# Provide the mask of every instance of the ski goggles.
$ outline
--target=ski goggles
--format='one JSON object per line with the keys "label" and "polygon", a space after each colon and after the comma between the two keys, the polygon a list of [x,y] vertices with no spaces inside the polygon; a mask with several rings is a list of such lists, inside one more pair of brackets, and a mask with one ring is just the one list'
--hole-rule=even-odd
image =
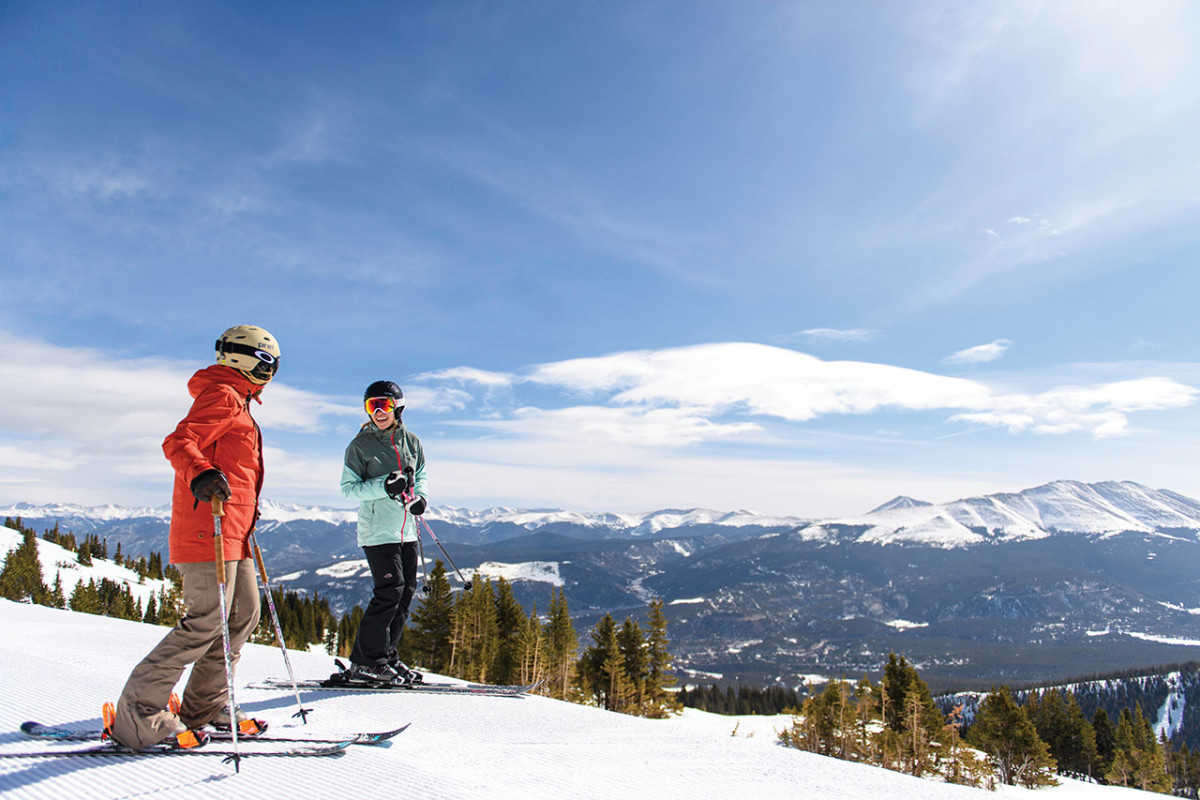
{"label": "ski goggles", "polygon": [[225,342],[217,341],[217,352],[222,355],[231,354],[249,355],[257,359],[255,366],[249,370],[250,374],[257,378],[264,380],[270,380],[278,370],[280,357],[260,349],[245,344],[234,342]]}
{"label": "ski goggles", "polygon": [[394,398],[388,397],[375,397],[366,399],[364,403],[366,411],[369,415],[373,415],[378,411],[393,412],[399,408],[403,408],[403,403],[397,404]]}

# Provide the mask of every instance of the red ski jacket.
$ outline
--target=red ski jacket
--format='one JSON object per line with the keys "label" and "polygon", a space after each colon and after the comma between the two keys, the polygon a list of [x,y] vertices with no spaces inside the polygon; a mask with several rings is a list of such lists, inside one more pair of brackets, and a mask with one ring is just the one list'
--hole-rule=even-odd
{"label": "red ski jacket", "polygon": [[239,560],[251,557],[247,538],[258,518],[258,501],[263,479],[262,444],[260,431],[250,413],[250,400],[258,401],[262,388],[231,367],[212,365],[195,373],[187,385],[194,402],[187,415],[163,442],[163,451],[175,470],[169,543],[171,563],[196,563],[215,560],[212,507],[206,503],[197,504],[190,488],[191,481],[207,469],[218,468],[225,475],[231,490],[231,499],[224,504],[222,535],[225,560]]}

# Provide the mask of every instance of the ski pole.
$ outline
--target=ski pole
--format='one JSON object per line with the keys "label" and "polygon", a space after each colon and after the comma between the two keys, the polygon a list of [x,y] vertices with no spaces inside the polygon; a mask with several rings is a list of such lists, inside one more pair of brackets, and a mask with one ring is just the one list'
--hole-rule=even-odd
{"label": "ski pole", "polygon": [[465,579],[461,572],[457,567],[440,541],[427,522],[420,516],[416,517],[419,525],[424,524],[425,528],[446,557],[449,562],[464,585],[465,590],[470,591],[472,587],[472,582]]}
{"label": "ski pole", "polygon": [[[423,578],[422,592],[427,594],[431,592],[428,576],[427,565],[423,553],[423,545],[420,526],[416,521],[417,517],[414,514],[414,525],[417,535],[418,553],[422,568]],[[407,467],[403,469],[407,480],[407,488],[401,495],[401,503],[406,504],[416,497],[415,488],[415,470],[411,467]],[[409,512],[405,504],[405,516],[406,520]]]}
{"label": "ski pole", "polygon": [[417,534],[418,554],[421,562],[423,578],[422,592],[426,594],[431,593],[431,586],[429,583],[427,565],[423,552],[423,544],[419,525],[416,526]]}
{"label": "ski pole", "polygon": [[227,760],[232,760],[236,773],[240,772],[240,758],[238,748],[238,727],[236,717],[236,707],[232,662],[231,636],[229,631],[228,614],[226,603],[226,573],[222,534],[221,519],[224,513],[222,500],[215,496],[211,498],[214,528],[215,565],[217,573],[227,687],[232,749],[233,754]]}
{"label": "ski pole", "polygon": [[293,716],[301,717],[303,725],[307,723],[307,715],[313,710],[304,708],[285,643],[279,618],[273,600],[270,583],[255,532],[252,530],[249,535],[255,560],[266,594],[270,614],[272,619],[277,642],[281,650],[285,664],[296,698],[298,710]]}

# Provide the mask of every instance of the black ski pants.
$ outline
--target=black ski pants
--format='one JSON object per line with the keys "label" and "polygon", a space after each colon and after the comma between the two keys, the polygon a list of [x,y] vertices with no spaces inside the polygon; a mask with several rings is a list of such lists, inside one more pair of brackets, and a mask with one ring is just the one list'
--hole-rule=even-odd
{"label": "black ski pants", "polygon": [[365,665],[376,665],[385,663],[396,656],[396,649],[409,614],[409,608],[416,588],[418,555],[416,542],[407,542],[363,547],[372,576],[374,585],[373,594],[360,625],[350,658],[353,663]]}

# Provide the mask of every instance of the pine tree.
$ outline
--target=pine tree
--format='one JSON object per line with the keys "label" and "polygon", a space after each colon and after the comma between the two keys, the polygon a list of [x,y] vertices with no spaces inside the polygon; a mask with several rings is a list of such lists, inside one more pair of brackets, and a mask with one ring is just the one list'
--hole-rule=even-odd
{"label": "pine tree", "polygon": [[937,708],[926,684],[919,676],[916,669],[902,656],[898,657],[893,653],[884,669],[882,692],[884,722],[895,736],[883,738],[888,761],[893,757],[900,759],[902,771],[919,776],[931,766],[930,761],[935,745],[940,747],[946,734],[944,717]]}
{"label": "pine tree", "polygon": [[365,611],[357,604],[351,611],[344,615],[339,622],[337,630],[337,656],[348,657],[352,650]]}
{"label": "pine tree", "polygon": [[545,652],[543,627],[535,606],[525,620],[518,638],[519,672],[516,680],[523,685],[531,685],[544,680],[544,656]]}
{"label": "pine tree", "polygon": [[72,593],[69,603],[69,608],[74,611],[93,614],[102,614],[102,607],[99,593],[94,579],[90,579],[86,585],[81,581],[77,583]]}
{"label": "pine tree", "polygon": [[174,626],[186,614],[182,598],[182,591],[181,586],[172,584],[164,587],[160,590],[157,601],[157,614],[158,624],[164,626]]}
{"label": "pine tree", "polygon": [[670,643],[667,633],[667,620],[663,610],[663,600],[659,598],[649,602],[647,615],[645,692],[648,708],[647,715],[653,717],[663,717],[678,711],[682,707],[678,698],[669,688],[675,684],[675,678],[671,670],[672,658],[668,649]]}
{"label": "pine tree", "polygon": [[454,598],[443,561],[437,560],[428,578],[428,592],[424,594],[419,605],[413,610],[405,636],[411,649],[413,663],[437,673],[447,673],[450,662],[454,624]]}
{"label": "pine tree", "polygon": [[526,620],[524,610],[513,595],[511,584],[501,576],[496,582],[495,617],[496,621],[497,641],[494,658],[489,673],[493,682],[500,684],[513,684],[519,681],[521,668],[520,639]]}
{"label": "pine tree", "polygon": [[490,578],[485,578],[476,573],[471,582],[471,588],[459,594],[455,607],[453,643],[451,656],[450,671],[454,676],[477,682],[487,682],[490,677],[489,672],[494,662],[499,641],[494,587]]}
{"label": "pine tree", "polygon": [[883,765],[883,756],[879,738],[873,734],[882,718],[883,695],[882,687],[874,687],[868,677],[864,675],[855,686],[855,751],[860,754],[860,758],[866,762],[878,765]]}
{"label": "pine tree", "polygon": [[1051,690],[1043,693],[1032,692],[1026,701],[1025,708],[1041,739],[1048,744],[1050,755],[1056,760],[1058,773],[1088,778],[1096,771],[1098,762],[1095,730],[1084,716],[1073,693],[1064,694],[1058,690]]}
{"label": "pine tree", "polygon": [[571,698],[576,684],[575,676],[577,660],[578,640],[572,621],[565,594],[561,588],[552,590],[544,640],[547,680],[543,688],[543,693],[551,697],[565,700]]}
{"label": "pine tree", "polygon": [[1017,705],[1008,687],[992,688],[980,707],[975,721],[968,732],[967,740],[988,754],[996,768],[1002,783],[1030,788],[1057,784],[1050,773],[1056,766],[1048,751],[1047,745],[1039,738],[1036,730],[1023,709]]}
{"label": "pine tree", "polygon": [[1096,769],[1097,774],[1101,776],[1106,775],[1112,765],[1115,753],[1116,728],[1112,723],[1106,711],[1102,708],[1098,708],[1095,713],[1092,722],[1096,743],[1098,763]]}
{"label": "pine tree", "polygon": [[807,698],[802,705],[800,715],[791,729],[780,735],[780,739],[783,743],[803,750],[846,760],[854,759],[857,751],[856,716],[850,684],[842,679],[829,682],[821,693]]}
{"label": "pine tree", "polygon": [[61,577],[61,573],[56,571],[56,576],[55,583],[48,600],[47,605],[54,608],[67,609],[67,602]]}
{"label": "pine tree", "polygon": [[578,662],[578,672],[577,679],[582,693],[589,702],[611,711],[621,711],[630,696],[630,683],[623,669],[624,662],[618,641],[616,624],[610,613],[606,613],[597,623],[591,634],[594,644],[586,649]]}
{"label": "pine tree", "polygon": [[647,668],[647,660],[644,648],[645,644],[640,626],[631,617],[627,617],[617,634],[617,642],[621,657],[621,669],[628,684],[629,695],[626,701],[624,711],[639,715],[645,712],[645,687]]}
{"label": "pine tree", "polygon": [[38,554],[37,538],[33,530],[25,530],[22,542],[8,554],[0,571],[0,596],[7,599],[46,605],[50,598],[50,593],[44,582],[43,574]]}
{"label": "pine tree", "polygon": [[77,562],[81,565],[90,567],[93,563],[92,557],[91,540],[90,536],[85,536],[85,540],[79,548],[77,552]]}

